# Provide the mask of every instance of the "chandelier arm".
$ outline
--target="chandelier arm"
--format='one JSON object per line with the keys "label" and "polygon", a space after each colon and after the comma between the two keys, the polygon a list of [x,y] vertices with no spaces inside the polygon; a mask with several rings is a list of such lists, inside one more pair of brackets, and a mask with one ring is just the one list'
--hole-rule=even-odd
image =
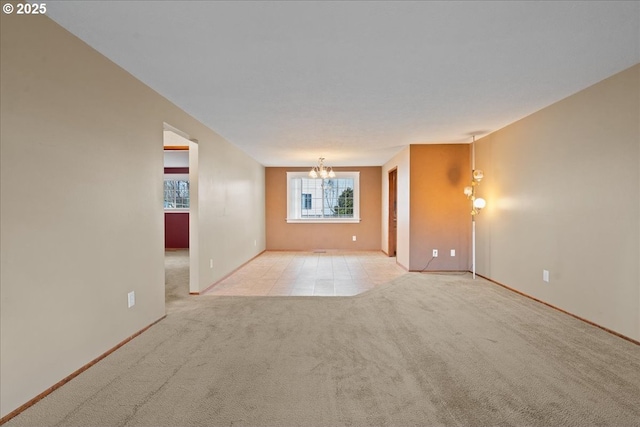
{"label": "chandelier arm", "polygon": [[330,178],[335,178],[335,173],[331,167],[325,167],[324,164],[325,157],[320,157],[317,165],[310,170],[309,175],[312,178],[317,178],[318,176],[323,179]]}

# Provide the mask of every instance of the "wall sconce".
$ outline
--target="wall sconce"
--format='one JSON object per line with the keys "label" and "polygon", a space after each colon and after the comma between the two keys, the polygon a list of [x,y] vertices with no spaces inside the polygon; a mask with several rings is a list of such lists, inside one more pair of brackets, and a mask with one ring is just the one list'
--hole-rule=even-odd
{"label": "wall sconce", "polygon": [[[484,176],[483,170],[475,169],[475,159],[474,146],[472,145],[472,180],[471,186],[464,187],[464,193],[467,197],[472,203],[472,208],[471,215],[474,216],[478,214],[480,210],[486,207],[486,200],[482,198],[476,196],[476,188],[480,183]],[[472,144],[475,144],[475,135],[474,139]]]}
{"label": "wall sconce", "polygon": [[475,218],[482,209],[486,207],[486,200],[476,196],[476,189],[484,177],[484,171],[475,168],[475,135],[473,135],[471,160],[472,166],[472,180],[471,185],[464,188],[464,194],[471,202],[472,208],[471,212],[472,218],[472,271],[473,277],[475,280],[476,272],[476,257],[475,228]]}
{"label": "wall sconce", "polygon": [[336,176],[334,172],[331,167],[325,167],[323,163],[325,158],[321,157],[320,156],[318,165],[313,167],[309,173],[309,177],[313,178],[317,178],[319,177],[323,179],[329,178],[333,178]]}

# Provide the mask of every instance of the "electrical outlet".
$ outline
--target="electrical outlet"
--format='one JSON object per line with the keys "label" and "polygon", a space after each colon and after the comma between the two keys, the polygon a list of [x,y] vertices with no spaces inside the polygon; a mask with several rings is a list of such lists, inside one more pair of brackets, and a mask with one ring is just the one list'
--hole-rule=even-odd
{"label": "electrical outlet", "polygon": [[355,241],[357,240],[355,235],[353,236],[352,237],[352,241],[356,242]]}
{"label": "electrical outlet", "polygon": [[438,257],[438,251],[437,249],[433,249],[432,256],[435,257],[433,258]]}
{"label": "electrical outlet", "polygon": [[456,253],[455,249],[451,249],[450,251],[450,255],[451,257],[455,257],[455,253]]}
{"label": "electrical outlet", "polygon": [[549,275],[549,271],[547,270],[543,270],[543,281],[548,283],[550,280]]}
{"label": "electrical outlet", "polygon": [[132,291],[128,293],[128,308],[130,308],[134,306],[135,304],[135,293],[136,292]]}

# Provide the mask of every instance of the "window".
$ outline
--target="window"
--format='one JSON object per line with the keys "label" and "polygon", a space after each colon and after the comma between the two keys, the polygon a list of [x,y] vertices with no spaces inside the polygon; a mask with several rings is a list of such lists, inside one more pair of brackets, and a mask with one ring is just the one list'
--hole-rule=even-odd
{"label": "window", "polygon": [[323,179],[319,178],[310,178],[306,172],[287,172],[287,189],[288,193],[287,204],[287,222],[359,222],[359,172],[336,172],[336,177]]}
{"label": "window", "polygon": [[164,180],[164,206],[165,210],[184,209],[189,209],[189,180],[181,178],[179,179],[174,179],[172,177]]}

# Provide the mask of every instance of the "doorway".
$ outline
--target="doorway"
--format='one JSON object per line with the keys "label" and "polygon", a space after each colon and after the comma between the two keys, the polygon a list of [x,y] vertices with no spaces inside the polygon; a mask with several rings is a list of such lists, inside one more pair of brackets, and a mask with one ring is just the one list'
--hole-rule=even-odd
{"label": "doorway", "polygon": [[164,206],[165,226],[164,230],[165,254],[165,302],[168,307],[183,299],[188,297],[197,282],[197,258],[198,250],[197,241],[198,217],[197,213],[198,197],[197,185],[198,173],[198,146],[197,141],[190,139],[188,135],[165,123],[163,131],[164,167]]}
{"label": "doorway", "polygon": [[389,220],[388,229],[388,253],[389,257],[396,257],[397,253],[397,167],[389,171],[389,192],[388,190],[389,198],[389,212],[388,216]]}

